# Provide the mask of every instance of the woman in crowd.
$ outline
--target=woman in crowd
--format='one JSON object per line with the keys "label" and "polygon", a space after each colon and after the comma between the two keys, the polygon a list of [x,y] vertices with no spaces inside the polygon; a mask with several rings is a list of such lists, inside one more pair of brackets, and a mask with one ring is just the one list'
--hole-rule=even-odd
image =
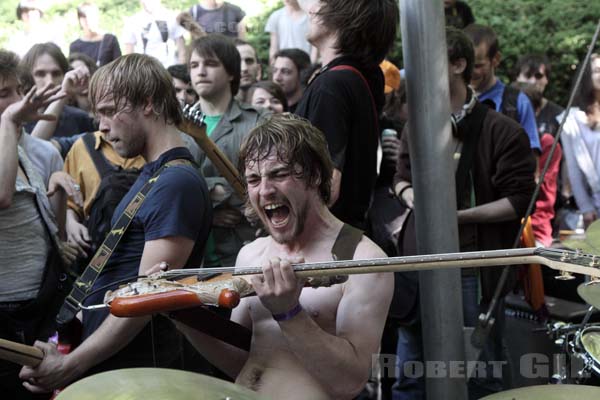
{"label": "woman in crowd", "polygon": [[[576,202],[580,211],[583,215],[584,224],[586,228],[597,219],[600,212],[600,55],[593,53],[590,63],[586,68],[584,72],[581,86],[577,97],[576,106],[570,109],[562,136],[563,150],[567,165],[569,178]],[[556,118],[561,121],[562,114]]]}
{"label": "woman in crowd", "polygon": [[69,53],[83,53],[92,58],[95,62],[97,66],[102,66],[112,61],[120,56],[121,52],[118,40],[113,34],[102,32],[99,26],[99,10],[97,6],[86,2],[77,7],[77,13],[78,19],[82,32],[81,37],[70,44]]}
{"label": "woman in crowd", "polygon": [[248,92],[248,98],[252,106],[268,109],[274,113],[282,113],[287,111],[288,107],[286,98],[280,86],[271,81],[265,81],[259,81],[251,86]]}

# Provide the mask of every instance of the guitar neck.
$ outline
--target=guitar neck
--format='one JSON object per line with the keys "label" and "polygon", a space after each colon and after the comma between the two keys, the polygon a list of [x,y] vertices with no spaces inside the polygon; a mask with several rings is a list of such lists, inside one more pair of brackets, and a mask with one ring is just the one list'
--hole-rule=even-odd
{"label": "guitar neck", "polygon": [[40,364],[44,357],[43,351],[35,347],[3,339],[0,339],[0,359],[16,363],[22,365],[35,367]]}
{"label": "guitar neck", "polygon": [[[523,248],[517,249],[423,255],[375,259],[325,262],[298,264],[292,266],[299,277],[308,277],[357,274],[384,272],[399,272],[456,268],[483,267],[528,264],[542,264],[554,269],[571,273],[584,274],[600,278],[600,257],[593,255],[587,255],[576,252],[560,250],[537,248]],[[233,275],[248,275],[261,273],[261,268],[236,268]]]}
{"label": "guitar neck", "polygon": [[194,138],[198,145],[219,172],[233,188],[237,195],[241,198],[245,198],[245,189],[243,181],[237,169],[233,164],[221,150],[206,134],[206,126],[200,121],[195,122],[184,119],[178,128],[185,133]]}

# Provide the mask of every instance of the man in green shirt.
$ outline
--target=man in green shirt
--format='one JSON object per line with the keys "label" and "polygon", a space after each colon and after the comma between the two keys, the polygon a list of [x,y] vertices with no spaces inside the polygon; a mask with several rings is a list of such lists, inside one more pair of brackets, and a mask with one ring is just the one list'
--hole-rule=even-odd
{"label": "man in green shirt", "polygon": [[[248,105],[239,103],[235,98],[240,86],[241,72],[241,61],[239,53],[231,39],[217,35],[209,35],[192,42],[189,68],[192,84],[199,97],[198,107],[204,115],[209,137],[218,146],[235,166],[238,162],[238,152],[243,139],[266,115],[266,111],[260,111]],[[243,215],[244,199],[236,195],[231,187],[211,162],[205,157],[201,163],[201,170],[207,181],[213,202],[214,212],[212,236],[214,243],[214,250],[210,252],[210,245],[204,265],[213,266],[217,265],[226,266],[234,265],[238,253],[242,246],[255,238],[254,229]]]}

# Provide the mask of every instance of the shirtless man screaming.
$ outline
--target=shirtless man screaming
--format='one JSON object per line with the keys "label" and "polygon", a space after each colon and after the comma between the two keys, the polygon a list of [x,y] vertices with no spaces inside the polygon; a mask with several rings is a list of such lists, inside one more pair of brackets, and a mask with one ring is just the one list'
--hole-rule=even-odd
{"label": "shirtless man screaming", "polygon": [[236,383],[254,390],[272,399],[351,399],[361,391],[369,377],[372,354],[377,353],[393,289],[393,274],[376,274],[352,275],[345,283],[321,288],[305,288],[292,269],[291,263],[329,261],[334,259],[364,259],[385,257],[384,252],[359,231],[345,225],[330,212],[327,206],[333,168],[324,135],[307,121],[287,113],[272,118],[252,131],[245,140],[240,151],[240,162],[247,184],[249,204],[268,230],[271,236],[258,239],[242,248],[238,256],[236,266],[262,265],[263,273],[250,279],[258,296],[244,298],[232,314],[232,319],[253,331],[251,350],[247,352],[232,347],[182,325],[177,324],[198,350],[215,365],[236,379]]}

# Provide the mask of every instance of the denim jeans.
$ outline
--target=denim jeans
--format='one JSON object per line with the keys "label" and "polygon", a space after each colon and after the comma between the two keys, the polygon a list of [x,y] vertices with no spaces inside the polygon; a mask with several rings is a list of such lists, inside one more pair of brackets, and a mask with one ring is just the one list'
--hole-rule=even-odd
{"label": "denim jeans", "polygon": [[414,361],[419,362],[423,362],[423,353],[421,329],[420,322],[409,326],[403,326],[398,328],[398,340],[396,354],[396,368],[397,374],[396,381],[392,387],[392,400],[421,400],[425,399],[425,382],[424,377],[413,377],[405,373],[405,366],[410,362]]}

